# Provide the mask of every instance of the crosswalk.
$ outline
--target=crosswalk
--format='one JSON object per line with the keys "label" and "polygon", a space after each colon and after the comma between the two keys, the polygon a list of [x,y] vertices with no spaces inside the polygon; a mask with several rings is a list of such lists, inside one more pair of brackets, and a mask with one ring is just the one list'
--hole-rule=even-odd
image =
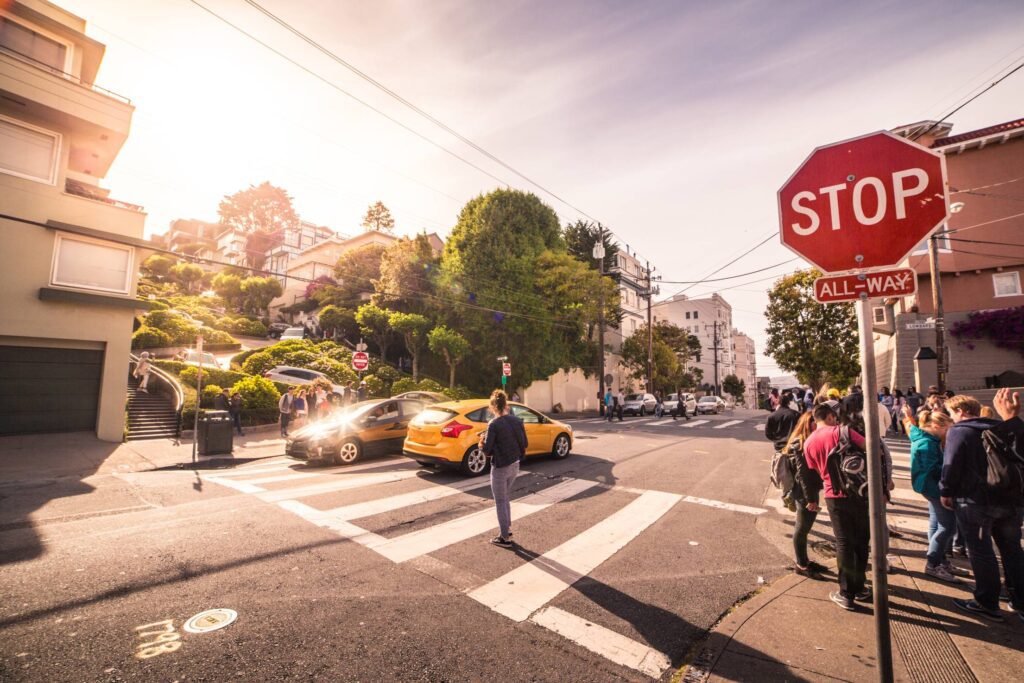
{"label": "crosswalk", "polygon": [[689,419],[665,417],[644,416],[646,417],[632,417],[626,418],[622,421],[615,420],[611,422],[604,418],[581,418],[565,420],[577,430],[584,431],[599,429],[603,425],[614,428],[644,428],[648,427],[692,429],[701,427],[720,430],[734,428],[752,429],[763,432],[765,426],[763,420],[751,420],[743,419],[719,420],[701,419],[693,417]]}
{"label": "crosswalk", "polygon": [[[569,476],[544,476],[527,470],[521,475],[511,505],[513,528],[519,529],[519,521],[534,516],[539,520],[586,519],[589,509],[604,509],[590,526],[559,542],[543,554],[521,553],[522,564],[498,576],[479,576],[480,566],[455,567],[430,554],[470,541],[486,552],[483,541],[496,532],[497,522],[490,496],[488,475],[465,479],[449,473],[429,472],[404,459],[388,459],[339,467],[313,468],[282,458],[203,475],[202,479],[274,505],[314,525],[389,559],[458,586],[467,597],[515,622],[526,622],[553,632],[613,662],[657,679],[671,665],[669,656],[643,643],[570,613],[551,603],[653,526],[678,504],[717,508],[724,514],[762,514],[767,510],[661,491],[633,488]],[[625,503],[609,514],[606,504],[591,502],[604,492],[615,492]]]}

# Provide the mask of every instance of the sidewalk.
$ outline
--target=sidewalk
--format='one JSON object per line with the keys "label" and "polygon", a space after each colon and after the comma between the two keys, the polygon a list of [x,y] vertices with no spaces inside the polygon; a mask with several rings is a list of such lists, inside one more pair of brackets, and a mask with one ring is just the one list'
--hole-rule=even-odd
{"label": "sidewalk", "polygon": [[[692,663],[678,672],[675,681],[878,681],[872,605],[861,605],[855,613],[842,610],[829,600],[828,593],[837,589],[834,560],[830,572],[819,581],[790,574],[776,581],[726,615],[693,658]],[[957,610],[950,601],[955,597],[970,597],[970,577],[960,586],[944,583],[923,574],[926,540],[918,522],[907,514],[890,516],[890,527],[899,529],[903,537],[890,540],[895,572],[888,575],[891,634],[895,681],[1018,681],[1024,668],[1024,623],[1002,603],[1005,624],[990,623]],[[811,535],[812,547],[823,549],[833,540],[826,513],[819,516]],[[780,533],[781,523],[766,517],[764,533]],[[769,499],[779,494],[771,487],[766,497],[766,507],[771,507]],[[957,565],[969,570],[967,559],[957,559]],[[783,530],[782,541],[790,542]]]}

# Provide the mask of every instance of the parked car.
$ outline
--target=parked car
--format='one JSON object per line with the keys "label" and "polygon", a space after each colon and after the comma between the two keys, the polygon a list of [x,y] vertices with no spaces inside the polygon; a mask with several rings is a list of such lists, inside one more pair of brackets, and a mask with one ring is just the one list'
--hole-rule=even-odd
{"label": "parked car", "polygon": [[419,400],[425,403],[430,404],[449,401],[448,397],[442,394],[436,392],[422,391],[409,391],[397,395],[391,398],[402,399],[406,399]]}
{"label": "parked car", "polygon": [[186,365],[198,367],[201,361],[202,366],[206,368],[222,368],[216,357],[212,353],[206,352],[201,353],[193,349],[187,349],[185,352],[185,357],[181,362]]}
{"label": "parked car", "polygon": [[705,396],[700,398],[696,405],[696,414],[717,414],[722,412],[727,408],[725,401],[721,398],[717,396]]}
{"label": "parked car", "polygon": [[624,397],[623,410],[622,408],[623,415],[635,414],[644,417],[648,412],[653,413],[658,402],[652,393],[636,393],[634,394],[629,394]]}
{"label": "parked car", "polygon": [[268,338],[280,339],[285,330],[289,329],[290,325],[286,323],[276,322],[268,325]]}
{"label": "parked car", "polygon": [[283,341],[291,339],[305,339],[305,328],[301,327],[288,327],[280,334],[279,339]]}
{"label": "parked car", "polygon": [[263,373],[264,377],[273,381],[285,384],[296,385],[309,385],[313,383],[318,379],[322,379],[330,383],[335,393],[343,394],[343,387],[331,381],[327,375],[318,371],[282,365],[273,368]]}
{"label": "parked car", "polygon": [[398,399],[375,399],[354,404],[324,420],[312,423],[294,431],[286,440],[285,453],[289,457],[312,462],[320,461],[341,464],[350,464],[368,455],[396,454],[401,452],[410,420],[423,411],[426,404],[421,401]]}
{"label": "parked car", "polygon": [[[673,393],[667,396],[663,401],[663,413],[668,414],[676,412],[679,399],[679,394]],[[693,394],[689,393],[683,393],[682,396],[687,415],[691,415],[695,414],[697,401]]]}
{"label": "parked car", "polygon": [[[402,453],[425,466],[458,466],[464,474],[477,476],[487,471],[490,463],[478,446],[479,437],[486,431],[489,418],[488,399],[474,399],[429,405],[410,423]],[[570,454],[573,444],[573,432],[570,425],[554,420],[519,403],[509,403],[510,413],[523,421],[528,441],[526,456],[551,455],[556,458],[565,458]]]}

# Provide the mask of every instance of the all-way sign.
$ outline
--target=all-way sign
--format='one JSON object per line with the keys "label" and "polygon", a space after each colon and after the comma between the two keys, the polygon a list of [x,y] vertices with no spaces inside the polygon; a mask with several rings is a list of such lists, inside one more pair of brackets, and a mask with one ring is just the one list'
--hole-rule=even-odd
{"label": "all-way sign", "polygon": [[824,276],[816,279],[814,283],[814,297],[820,303],[832,303],[857,301],[862,298],[883,298],[909,296],[915,294],[917,281],[916,273],[912,268],[897,269],[855,274],[831,276]]}

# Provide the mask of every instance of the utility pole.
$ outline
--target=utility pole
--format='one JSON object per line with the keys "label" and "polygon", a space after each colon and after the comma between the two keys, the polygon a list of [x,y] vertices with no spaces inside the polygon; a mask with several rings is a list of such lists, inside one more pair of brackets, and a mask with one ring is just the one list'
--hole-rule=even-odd
{"label": "utility pole", "polygon": [[653,293],[650,262],[646,261],[646,280],[647,314],[648,347],[647,362],[647,391],[653,393],[653,338],[652,315],[652,305]]}
{"label": "utility pole", "polygon": [[935,340],[937,360],[937,385],[940,393],[946,392],[947,364],[944,335],[944,314],[938,254],[938,242],[937,237],[933,235],[929,240],[930,271],[935,322]]}
{"label": "utility pole", "polygon": [[604,289],[604,265],[605,251],[603,242],[604,234],[603,225],[598,223],[598,238],[593,250],[593,256],[598,260],[599,274],[599,309],[598,313],[599,339],[598,359],[599,391],[598,402],[599,416],[604,416],[605,410],[604,402],[605,390],[605,375],[604,358],[605,354],[604,333],[604,310],[605,306]]}
{"label": "utility pole", "polygon": [[711,347],[714,355],[713,359],[714,367],[714,393],[717,397],[719,394],[719,357],[718,352],[720,348],[719,344],[718,321],[713,322],[713,347]]}

